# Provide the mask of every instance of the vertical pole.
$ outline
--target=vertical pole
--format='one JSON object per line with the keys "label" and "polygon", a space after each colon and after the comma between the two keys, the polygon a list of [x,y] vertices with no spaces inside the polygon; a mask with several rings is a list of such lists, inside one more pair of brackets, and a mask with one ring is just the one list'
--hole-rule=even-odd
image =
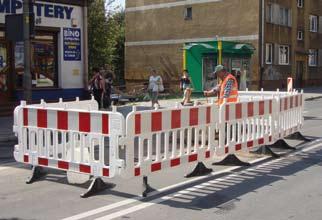
{"label": "vertical pole", "polygon": [[220,40],[218,40],[218,65],[221,65],[222,63],[222,41]]}
{"label": "vertical pole", "polygon": [[31,75],[31,53],[30,32],[30,0],[24,0],[23,3],[23,29],[24,49],[24,65],[23,86],[23,90],[24,88],[23,96],[26,101],[30,102],[32,98],[32,93],[31,89],[32,84]]}
{"label": "vertical pole", "polygon": [[186,52],[185,45],[183,45],[183,70],[187,69],[186,68]]}

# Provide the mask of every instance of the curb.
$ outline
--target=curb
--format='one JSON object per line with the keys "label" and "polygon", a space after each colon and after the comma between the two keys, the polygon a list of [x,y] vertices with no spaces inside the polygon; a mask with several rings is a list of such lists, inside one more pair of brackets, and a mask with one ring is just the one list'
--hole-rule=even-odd
{"label": "curb", "polygon": [[322,98],[322,96],[317,96],[313,97],[310,97],[305,99],[305,101],[312,101],[313,100]]}

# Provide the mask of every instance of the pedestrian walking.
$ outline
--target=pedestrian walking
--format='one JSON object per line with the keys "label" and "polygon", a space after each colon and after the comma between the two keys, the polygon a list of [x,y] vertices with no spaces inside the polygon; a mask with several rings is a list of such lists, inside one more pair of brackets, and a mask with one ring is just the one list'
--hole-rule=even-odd
{"label": "pedestrian walking", "polygon": [[107,109],[111,107],[112,102],[111,101],[111,95],[113,87],[113,75],[114,75],[112,71],[110,70],[105,71],[107,72],[104,77],[104,83],[105,83],[103,95],[103,108]]}
{"label": "pedestrian walking", "polygon": [[104,91],[104,87],[105,85],[103,75],[102,77],[103,71],[101,71],[97,68],[93,68],[93,76],[90,80],[89,82],[90,90],[91,90],[95,100],[96,100],[100,109],[102,106],[102,96]]}
{"label": "pedestrian walking", "polygon": [[191,84],[191,79],[190,79],[188,70],[184,70],[183,72],[183,76],[181,77],[180,84],[180,88],[182,89],[183,93],[183,99],[181,103],[183,105],[190,103],[191,103],[191,95],[192,91]]}
{"label": "pedestrian walking", "polygon": [[159,100],[158,102],[159,91],[160,92],[162,92],[164,90],[163,83],[161,76],[158,75],[156,70],[154,69],[151,70],[151,75],[149,79],[149,87],[148,87],[150,95],[152,105],[152,109],[156,103],[160,108]]}

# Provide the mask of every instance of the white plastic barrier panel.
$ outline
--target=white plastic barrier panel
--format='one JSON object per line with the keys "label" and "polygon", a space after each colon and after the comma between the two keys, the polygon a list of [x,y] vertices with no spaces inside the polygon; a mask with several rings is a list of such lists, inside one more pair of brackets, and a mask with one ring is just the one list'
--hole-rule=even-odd
{"label": "white plastic barrier panel", "polygon": [[140,176],[185,164],[193,162],[204,161],[212,158],[219,141],[216,141],[216,131],[218,134],[219,110],[217,105],[213,104],[211,105],[206,105],[190,107],[185,107],[148,111],[136,112],[135,110],[129,114],[126,120],[126,159],[126,177]]}
{"label": "white plastic barrier panel", "polygon": [[275,120],[275,116],[273,107],[277,105],[277,100],[273,99],[264,99],[259,101],[253,101],[233,103],[224,103],[220,108],[219,146],[217,149],[217,154],[220,155],[231,154],[241,150],[248,152],[248,149],[254,147],[272,143],[274,134],[273,121]]}
{"label": "white plastic barrier panel", "polygon": [[36,166],[40,166],[63,170],[89,174],[99,178],[101,176],[112,177],[116,175],[124,165],[123,161],[119,159],[119,139],[124,135],[125,127],[124,117],[120,113],[114,112],[87,111],[83,110],[74,110],[46,107],[44,102],[42,107],[28,106],[23,104],[15,109],[15,121],[14,130],[18,138],[18,145],[15,146],[14,156],[17,161],[29,164]]}

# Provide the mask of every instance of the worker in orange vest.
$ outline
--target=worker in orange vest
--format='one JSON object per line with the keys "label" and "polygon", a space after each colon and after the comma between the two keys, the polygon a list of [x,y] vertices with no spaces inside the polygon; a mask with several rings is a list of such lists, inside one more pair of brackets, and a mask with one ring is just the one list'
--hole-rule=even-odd
{"label": "worker in orange vest", "polygon": [[233,75],[226,71],[225,67],[222,65],[220,65],[216,66],[215,71],[214,73],[223,81],[214,88],[208,91],[204,91],[204,95],[207,97],[211,96],[218,95],[218,99],[217,103],[220,105],[223,104],[225,99],[229,102],[237,102],[238,100],[238,83],[236,79]]}

